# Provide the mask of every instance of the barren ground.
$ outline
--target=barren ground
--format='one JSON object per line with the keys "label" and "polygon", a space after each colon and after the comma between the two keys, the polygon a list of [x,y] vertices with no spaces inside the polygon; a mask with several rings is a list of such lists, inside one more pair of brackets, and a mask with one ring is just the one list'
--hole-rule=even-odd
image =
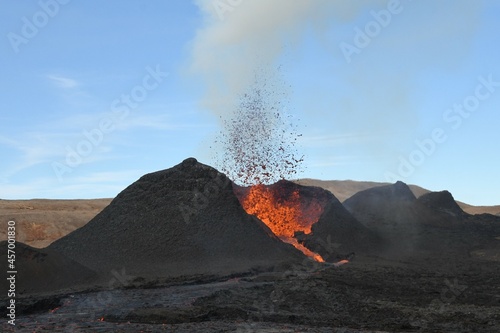
{"label": "barren ground", "polygon": [[[99,290],[41,298],[28,298],[19,302],[25,306],[18,314],[17,331],[32,332],[228,332],[334,332],[344,333],[365,332],[467,332],[494,333],[500,330],[500,280],[498,264],[468,261],[459,263],[431,262],[390,261],[374,258],[356,258],[352,263],[337,268],[311,265],[305,270],[294,267],[285,272],[270,272],[254,275],[213,279],[208,277],[173,281],[149,281],[146,287],[135,288],[136,281],[130,281],[113,290]],[[4,332],[15,332],[3,322]]]}
{"label": "barren ground", "polygon": [[[55,240],[64,236],[74,230],[84,225],[88,222],[111,202],[111,199],[77,200],[48,200],[37,199],[33,200],[0,200],[0,220],[3,224],[10,220],[16,221],[17,240],[34,247],[41,248],[46,247]],[[0,240],[7,240],[6,231],[8,229],[2,227],[0,230]]]}

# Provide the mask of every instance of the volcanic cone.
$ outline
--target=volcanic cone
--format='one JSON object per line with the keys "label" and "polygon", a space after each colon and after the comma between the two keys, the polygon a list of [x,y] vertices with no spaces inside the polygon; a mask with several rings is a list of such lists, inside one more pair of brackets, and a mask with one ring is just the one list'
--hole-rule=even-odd
{"label": "volcanic cone", "polygon": [[228,274],[247,271],[256,268],[268,268],[288,262],[296,262],[303,259],[303,255],[290,245],[282,243],[261,221],[245,212],[233,192],[232,183],[227,177],[213,168],[199,163],[192,157],[172,168],[148,174],[142,177],[123,191],[99,214],[86,225],[53,243],[50,248],[61,252],[70,258],[101,273],[124,269],[131,276],[166,277],[195,274]]}

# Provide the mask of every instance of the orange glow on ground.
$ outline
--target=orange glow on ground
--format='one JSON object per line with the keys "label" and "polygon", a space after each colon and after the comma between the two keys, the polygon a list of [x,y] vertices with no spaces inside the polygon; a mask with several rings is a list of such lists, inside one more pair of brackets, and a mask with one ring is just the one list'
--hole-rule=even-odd
{"label": "orange glow on ground", "polygon": [[343,265],[349,263],[349,260],[345,259],[344,260],[340,260],[340,261],[333,264],[336,267],[342,266]]}

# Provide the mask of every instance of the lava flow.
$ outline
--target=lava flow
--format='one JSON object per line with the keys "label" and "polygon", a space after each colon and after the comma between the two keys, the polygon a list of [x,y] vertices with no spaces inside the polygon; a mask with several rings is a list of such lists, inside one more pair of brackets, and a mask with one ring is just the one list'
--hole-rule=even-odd
{"label": "lava flow", "polygon": [[300,199],[300,195],[297,189],[291,192],[282,191],[278,188],[270,188],[260,184],[250,187],[248,193],[240,197],[240,201],[246,212],[256,216],[270,228],[273,233],[283,241],[291,244],[308,256],[319,262],[324,262],[324,259],[317,253],[311,251],[297,241],[294,237],[296,232],[303,232],[310,235],[312,225],[317,222],[323,211],[322,206],[318,203],[312,202],[304,208]]}

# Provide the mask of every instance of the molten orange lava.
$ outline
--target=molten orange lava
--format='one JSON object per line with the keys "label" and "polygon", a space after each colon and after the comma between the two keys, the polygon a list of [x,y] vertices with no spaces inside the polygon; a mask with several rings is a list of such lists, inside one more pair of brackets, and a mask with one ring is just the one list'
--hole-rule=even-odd
{"label": "molten orange lava", "polygon": [[284,241],[291,244],[308,256],[319,262],[324,262],[323,258],[318,254],[308,249],[297,241],[294,237],[295,233],[300,231],[310,235],[312,225],[318,221],[323,209],[318,203],[312,203],[308,205],[306,209],[303,208],[300,199],[299,191],[296,190],[288,194],[280,193],[263,185],[257,185],[250,188],[248,194],[240,199],[243,207],[248,213],[256,216],[269,227],[274,234]]}

